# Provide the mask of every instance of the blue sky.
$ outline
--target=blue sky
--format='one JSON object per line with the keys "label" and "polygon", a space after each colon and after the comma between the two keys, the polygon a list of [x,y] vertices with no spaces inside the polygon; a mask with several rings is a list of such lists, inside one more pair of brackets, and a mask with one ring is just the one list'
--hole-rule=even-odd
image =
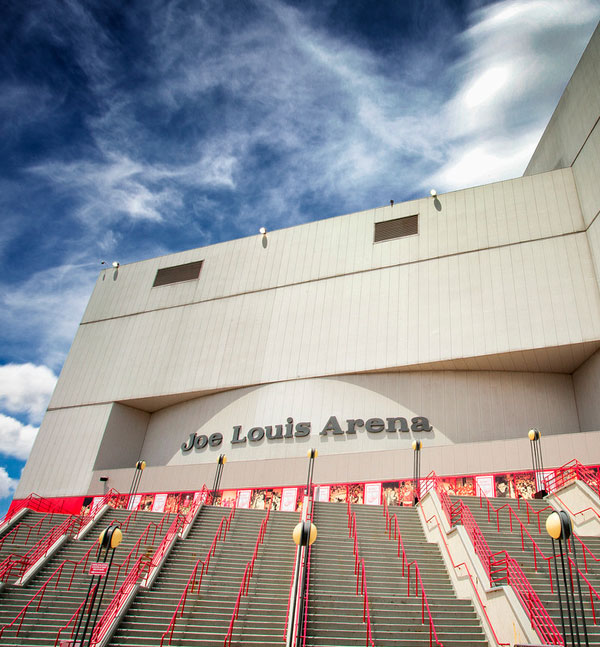
{"label": "blue sky", "polygon": [[426,195],[433,186],[440,192],[520,176],[600,16],[596,0],[517,0],[487,1],[395,0],[364,1],[206,0],[65,0],[0,2],[0,218],[0,516],[8,504],[103,260],[124,263],[258,233],[259,226],[275,229]]}

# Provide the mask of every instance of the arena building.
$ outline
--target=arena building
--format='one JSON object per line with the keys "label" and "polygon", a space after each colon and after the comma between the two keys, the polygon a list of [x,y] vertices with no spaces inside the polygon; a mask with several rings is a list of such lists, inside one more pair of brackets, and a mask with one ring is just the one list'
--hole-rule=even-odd
{"label": "arena building", "polygon": [[212,482],[218,455],[228,455],[221,486],[227,489],[295,487],[306,481],[307,449],[318,448],[315,481],[325,484],[384,481],[411,477],[413,460],[412,439],[423,440],[422,470],[445,475],[489,474],[532,468],[526,431],[533,426],[541,429],[545,466],[558,466],[575,457],[586,464],[600,464],[600,125],[600,32],[597,28],[549,123],[523,177],[373,209],[103,270],[100,274],[20,482],[16,500],[34,492],[48,498],[77,498],[102,494],[107,486],[127,493],[136,460],[147,461],[141,492],[190,492]]}

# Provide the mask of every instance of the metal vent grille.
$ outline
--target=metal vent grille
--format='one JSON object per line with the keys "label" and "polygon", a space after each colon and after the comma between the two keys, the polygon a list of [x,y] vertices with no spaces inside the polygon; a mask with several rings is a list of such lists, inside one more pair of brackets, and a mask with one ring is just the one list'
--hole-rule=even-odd
{"label": "metal vent grille", "polygon": [[194,280],[199,277],[202,261],[195,261],[197,262],[188,263],[180,265],[164,268],[158,270],[153,285],[153,287],[161,286],[185,281]]}
{"label": "metal vent grille", "polygon": [[418,215],[411,216],[375,223],[374,242],[377,242],[394,239],[416,234],[418,234]]}

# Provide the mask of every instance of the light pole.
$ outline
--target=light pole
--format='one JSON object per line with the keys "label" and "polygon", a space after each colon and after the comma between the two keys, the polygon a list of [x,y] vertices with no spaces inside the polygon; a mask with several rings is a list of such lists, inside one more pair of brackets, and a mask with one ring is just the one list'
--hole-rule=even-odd
{"label": "light pole", "polygon": [[213,484],[212,493],[212,499],[211,503],[214,503],[217,491],[219,490],[221,478],[225,463],[227,462],[226,454],[220,454],[217,463],[217,467]]}
{"label": "light pole", "polygon": [[421,461],[420,452],[422,448],[422,441],[418,440],[414,440],[412,443],[412,448],[414,452],[413,469],[414,500],[415,505],[418,503],[420,496],[419,497],[420,483],[420,465]]}
{"label": "light pole", "polygon": [[[96,575],[92,576],[72,645],[84,646],[85,640],[90,624],[101,579],[105,578],[94,618],[88,643],[88,647],[91,645],[93,631],[100,609],[104,592],[109,576],[114,556],[115,550],[121,542],[123,537],[122,532],[119,526],[113,525],[106,528],[100,533],[98,541],[100,545],[98,558],[102,558],[101,562],[92,565],[92,569],[100,564],[105,564],[110,550],[112,551],[109,563],[104,569],[98,568],[97,582],[94,588],[94,582]],[[92,594],[85,625],[79,643],[78,639],[85,611],[90,594]],[[104,548],[104,555],[101,554]]]}
{"label": "light pole", "polygon": [[543,461],[541,446],[541,432],[536,428],[529,429],[528,436],[530,441],[530,445],[534,475],[536,486],[536,492],[533,498],[543,498],[547,493],[545,489]]}
{"label": "light pole", "polygon": [[315,459],[318,455],[318,451],[315,449],[310,449],[307,454],[309,460],[309,464],[308,468],[307,477],[306,496],[311,496],[310,490],[312,489],[312,482],[314,467],[314,463]]}
{"label": "light pole", "polygon": [[136,463],[132,480],[128,496],[127,505],[128,510],[132,500],[132,499],[137,493],[143,472],[146,467],[146,463],[143,459],[136,462]]}
{"label": "light pole", "polygon": [[[574,585],[573,570],[568,563],[568,568],[570,576],[568,579],[564,556],[566,552],[568,560],[568,541],[572,534],[572,526],[570,517],[563,509],[551,513],[546,520],[546,529],[552,540],[556,584],[559,601],[559,606],[561,617],[564,646],[568,647],[567,636],[560,583],[558,572],[557,557],[555,547],[555,540],[558,540],[565,595],[565,605],[567,609],[569,624],[569,631],[571,638],[571,646],[576,647],[582,646],[577,615]],[[575,577],[577,584],[581,617],[585,641],[585,645],[589,646],[587,629],[583,605],[580,581],[575,549],[575,542],[571,541],[575,569]],[[570,578],[570,587],[568,582]]]}
{"label": "light pole", "polygon": [[[294,600],[298,602],[299,608],[295,609],[295,617],[291,628],[298,627],[295,642],[296,647],[301,646],[301,633],[300,628],[304,625],[305,603],[305,597],[304,593],[306,588],[307,564],[308,547],[312,545],[317,537],[317,526],[309,520],[298,523],[294,529],[292,534],[294,542],[298,546],[297,555],[296,571],[295,575]],[[303,556],[305,562],[302,574],[302,580],[300,588],[298,589],[300,569]],[[300,599],[298,601],[298,591],[300,595]],[[316,453],[316,449],[311,451]],[[296,623],[295,618],[298,618]]]}

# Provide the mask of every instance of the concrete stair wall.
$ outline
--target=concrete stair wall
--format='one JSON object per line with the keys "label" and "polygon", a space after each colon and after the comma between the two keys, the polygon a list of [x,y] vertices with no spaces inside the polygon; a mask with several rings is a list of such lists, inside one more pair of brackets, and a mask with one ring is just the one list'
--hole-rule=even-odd
{"label": "concrete stair wall", "polygon": [[[365,646],[366,626],[363,622],[363,597],[356,595],[356,581],[352,540],[348,539],[347,512],[345,505],[326,503],[315,503],[314,521],[318,529],[318,536],[311,554],[311,568],[307,644],[321,647],[326,645]],[[421,597],[407,597],[408,570],[402,575],[402,560],[397,557],[397,541],[387,539],[382,506],[354,505],[352,509],[357,518],[359,554],[365,562],[374,643],[378,646],[424,647],[429,645],[429,626],[427,615],[425,626],[421,621]],[[395,507],[390,511],[397,515],[408,557],[418,561],[439,640],[447,647],[483,647],[487,643],[478,618],[470,602],[457,599],[437,546],[426,542],[416,509]]]}
{"label": "concrete stair wall", "polygon": [[[511,533],[507,510],[500,514],[500,532],[497,531],[496,515],[492,512],[489,523],[486,504],[480,507],[479,497],[464,497],[452,496],[453,501],[461,500],[468,506],[482,531],[492,553],[505,550],[521,567],[555,624],[559,632],[562,632],[559,604],[556,588],[554,565],[552,565],[552,579],[554,587],[554,594],[551,590],[547,562],[540,560],[538,554],[538,567],[536,572],[531,541],[525,538],[525,552],[522,549],[520,528],[513,518],[513,529]],[[518,510],[516,500],[510,499],[508,501],[547,558],[553,555],[552,542],[545,530],[545,521],[551,510],[541,513],[541,524],[542,532],[538,533],[537,519],[530,515],[531,524],[527,524],[527,515],[524,505]],[[600,646],[600,627],[593,625],[592,612],[587,593],[588,587],[582,579],[582,590],[590,644]],[[600,592],[600,572],[599,565],[588,560],[589,571],[586,576],[595,588]],[[585,544],[599,556],[598,540],[588,541],[593,538],[584,538]],[[533,500],[528,503],[539,511],[548,505],[544,500]],[[507,499],[489,498],[490,503],[497,509],[508,502]],[[583,556],[580,546],[577,542],[576,548],[579,567],[584,572]],[[600,606],[600,601],[595,599],[594,604],[597,610]],[[579,602],[577,602],[577,612],[579,617]]]}
{"label": "concrete stair wall", "polygon": [[[91,578],[88,573],[90,563],[96,561],[97,550],[93,548],[85,574],[79,566],[76,572],[71,588],[67,590],[73,569],[66,566],[57,588],[54,588],[54,579],[48,587],[38,611],[36,601],[28,610],[17,638],[16,627],[6,630],[0,639],[0,646],[11,645],[43,646],[53,645],[57,632],[73,615],[86,596]],[[54,554],[25,586],[8,585],[0,596],[0,626],[11,622],[46,580],[60,565],[65,559],[77,563],[92,545],[97,545],[98,537],[101,531],[113,521],[123,523],[130,514],[130,511],[109,509],[94,529],[81,541],[69,540]],[[116,551],[113,564],[119,564],[126,556],[150,522],[160,523],[163,515],[159,513],[145,512],[138,512],[136,520],[131,519],[127,530],[123,529],[123,541]],[[113,597],[112,589],[117,568],[113,566],[105,592],[99,617]],[[115,592],[129,570],[124,568],[118,577]],[[163,525],[162,537],[168,529],[170,522]],[[160,543],[161,536],[157,535],[155,547]],[[69,637],[67,633],[60,639]],[[132,559],[131,566],[136,561]]]}

